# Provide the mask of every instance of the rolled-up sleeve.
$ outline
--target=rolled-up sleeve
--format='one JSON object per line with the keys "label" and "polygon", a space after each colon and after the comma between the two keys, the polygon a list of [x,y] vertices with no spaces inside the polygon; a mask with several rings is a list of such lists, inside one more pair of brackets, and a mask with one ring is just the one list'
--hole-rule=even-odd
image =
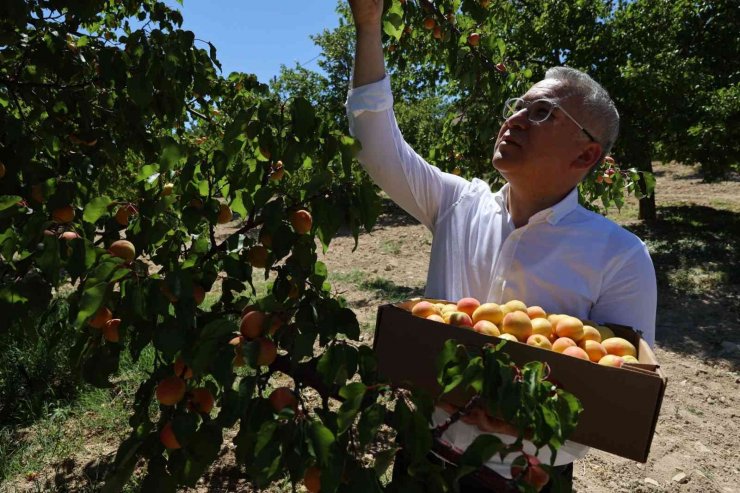
{"label": "rolled-up sleeve", "polygon": [[389,76],[380,81],[351,89],[348,94],[346,105],[350,132],[360,143],[362,148],[357,157],[372,179],[396,203],[432,231],[441,207],[454,203],[457,198],[471,183],[459,177],[442,171],[428,163],[407,144],[402,136],[393,112],[393,99]]}

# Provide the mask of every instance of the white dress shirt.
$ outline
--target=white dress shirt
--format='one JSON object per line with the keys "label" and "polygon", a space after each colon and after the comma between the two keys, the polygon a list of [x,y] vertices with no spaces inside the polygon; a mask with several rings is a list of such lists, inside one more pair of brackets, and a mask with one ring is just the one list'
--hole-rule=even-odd
{"label": "white dress shirt", "polygon": [[[392,200],[433,232],[433,240],[425,296],[453,301],[470,296],[484,302],[502,303],[516,298],[529,306],[539,305],[548,313],[563,313],[601,323],[616,323],[636,328],[652,347],[654,340],[657,294],[655,272],[646,246],[639,238],[608,219],[579,206],[576,188],[558,204],[533,215],[526,225],[516,229],[507,208],[508,184],[494,194],[488,184],[478,179],[470,181],[442,171],[428,163],[405,142],[396,123],[389,78],[350,90],[346,104],[351,132],[363,145],[358,158],[371,177]],[[463,449],[480,433],[475,427],[457,422],[446,431],[444,438]],[[586,454],[587,447],[568,441],[558,452],[556,464],[566,464]],[[503,462],[494,458],[486,464],[500,474],[510,477],[511,455]],[[435,421],[446,418],[446,413],[439,408],[435,413]],[[543,449],[540,458],[549,461],[547,450]]]}

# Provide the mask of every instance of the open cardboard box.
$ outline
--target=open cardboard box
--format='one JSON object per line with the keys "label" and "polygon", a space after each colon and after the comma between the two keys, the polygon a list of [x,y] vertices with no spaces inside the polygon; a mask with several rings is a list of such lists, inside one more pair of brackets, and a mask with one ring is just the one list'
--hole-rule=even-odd
{"label": "open cardboard box", "polygon": [[[505,350],[516,364],[520,366],[530,361],[544,361],[550,365],[552,377],[565,389],[580,399],[583,409],[577,428],[569,439],[573,441],[636,461],[646,462],[649,452],[667,381],[661,370],[649,345],[632,328],[606,323],[616,335],[632,342],[638,350],[638,364],[627,364],[621,368],[609,367],[521,343],[508,341]],[[383,305],[378,310],[374,343],[374,349],[378,358],[378,373],[396,385],[415,385],[438,397],[442,389],[437,382],[436,360],[445,342],[450,338],[475,350],[488,343],[498,343],[501,339],[480,334],[468,329],[449,325],[413,316],[410,311],[419,298],[400,303]],[[444,399],[458,406],[464,406],[470,396],[454,391]]]}

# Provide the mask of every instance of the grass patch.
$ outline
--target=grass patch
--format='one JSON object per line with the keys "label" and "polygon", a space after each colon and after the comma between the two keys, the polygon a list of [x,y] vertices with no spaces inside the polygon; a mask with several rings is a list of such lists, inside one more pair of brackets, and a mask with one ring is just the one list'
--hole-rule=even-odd
{"label": "grass patch", "polygon": [[384,253],[393,255],[397,255],[401,253],[401,243],[395,240],[386,240],[381,243],[381,248]]}
{"label": "grass patch", "polygon": [[368,279],[366,274],[361,271],[355,269],[347,273],[335,272],[330,274],[331,281],[338,281],[354,285],[359,290],[373,293],[378,297],[389,302],[397,302],[405,300],[409,298],[423,295],[423,287],[411,287],[399,285],[393,281],[385,278],[379,277]]}

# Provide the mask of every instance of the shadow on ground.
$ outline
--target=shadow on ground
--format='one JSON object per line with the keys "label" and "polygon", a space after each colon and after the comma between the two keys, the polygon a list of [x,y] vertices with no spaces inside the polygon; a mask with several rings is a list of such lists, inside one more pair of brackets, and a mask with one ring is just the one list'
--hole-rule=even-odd
{"label": "shadow on ground", "polygon": [[737,352],[728,352],[723,342],[740,343],[737,328],[740,324],[740,214],[708,207],[692,205],[659,208],[659,221],[653,225],[638,224],[629,228],[648,244],[655,267],[658,284],[659,302],[656,335],[658,344],[662,347],[678,353],[696,354],[706,358],[728,358],[732,364],[738,365]]}

